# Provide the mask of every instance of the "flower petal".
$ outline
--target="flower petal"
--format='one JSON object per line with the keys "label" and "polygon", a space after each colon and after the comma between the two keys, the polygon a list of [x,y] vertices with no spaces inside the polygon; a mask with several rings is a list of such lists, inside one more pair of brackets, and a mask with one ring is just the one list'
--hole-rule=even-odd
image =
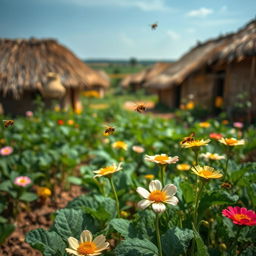
{"label": "flower petal", "polygon": [[166,208],[165,204],[161,203],[153,203],[152,205],[152,209],[153,207],[154,212],[159,213],[161,213],[165,211],[166,209]]}
{"label": "flower petal", "polygon": [[152,192],[157,190],[161,190],[162,189],[162,185],[160,181],[158,180],[152,180],[149,185],[149,191]]}
{"label": "flower petal", "polygon": [[171,196],[175,195],[177,191],[177,187],[173,184],[169,184],[165,186],[163,190],[165,193],[166,191],[167,196]]}
{"label": "flower petal", "polygon": [[139,201],[137,205],[139,207],[137,208],[144,209],[146,208],[153,202],[146,199],[142,199],[144,200]]}
{"label": "flower petal", "polygon": [[79,245],[78,240],[73,237],[69,237],[68,239],[69,247],[72,249],[77,250],[77,249]]}
{"label": "flower petal", "polygon": [[136,190],[138,194],[139,192],[140,196],[141,196],[146,199],[149,197],[150,193],[145,189],[141,187],[138,187]]}
{"label": "flower petal", "polygon": [[80,238],[81,242],[91,242],[92,240],[92,235],[90,231],[89,230],[85,230],[81,233]]}
{"label": "flower petal", "polygon": [[67,248],[65,249],[67,253],[72,254],[78,256],[78,255],[77,251],[69,248]]}
{"label": "flower petal", "polygon": [[172,197],[166,200],[165,202],[172,205],[177,205],[179,201],[177,197],[173,196]]}

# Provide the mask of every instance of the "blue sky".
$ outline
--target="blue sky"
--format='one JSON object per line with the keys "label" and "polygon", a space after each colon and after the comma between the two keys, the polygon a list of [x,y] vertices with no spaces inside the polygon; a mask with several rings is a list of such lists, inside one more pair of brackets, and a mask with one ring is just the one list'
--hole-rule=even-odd
{"label": "blue sky", "polygon": [[[198,40],[203,41],[219,35],[234,31],[246,24],[251,19],[256,17],[256,0],[130,0],[0,0],[0,37],[9,38],[26,38],[30,37],[47,38],[54,38],[69,48],[80,58],[100,58],[123,59],[134,57],[141,59],[177,59],[190,48],[195,45]],[[149,25],[158,21],[158,28],[152,31]]]}

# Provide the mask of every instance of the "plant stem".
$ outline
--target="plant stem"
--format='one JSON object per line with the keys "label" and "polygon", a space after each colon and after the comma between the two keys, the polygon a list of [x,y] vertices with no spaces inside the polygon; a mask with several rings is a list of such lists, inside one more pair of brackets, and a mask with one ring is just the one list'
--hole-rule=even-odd
{"label": "plant stem", "polygon": [[158,248],[159,252],[159,256],[162,256],[162,248],[160,235],[159,222],[159,213],[156,213],[156,220],[155,224],[157,239]]}
{"label": "plant stem", "polygon": [[195,154],[195,166],[199,165],[198,164],[198,157],[199,149],[193,149],[193,150]]}
{"label": "plant stem", "polygon": [[160,165],[160,179],[163,186],[164,186],[165,182],[165,174],[167,165]]}
{"label": "plant stem", "polygon": [[232,147],[231,149],[229,146],[226,152],[226,160],[224,172],[224,178],[223,176],[224,182],[227,175],[228,177],[228,166],[231,154]]}
{"label": "plant stem", "polygon": [[238,238],[242,229],[243,228],[238,226],[238,229],[236,234],[235,239],[234,239],[230,249],[230,252],[231,254],[234,249],[236,247]]}
{"label": "plant stem", "polygon": [[110,177],[109,180],[113,191],[116,202],[117,216],[120,217],[120,215],[119,202],[115,187],[113,181],[112,177]]}

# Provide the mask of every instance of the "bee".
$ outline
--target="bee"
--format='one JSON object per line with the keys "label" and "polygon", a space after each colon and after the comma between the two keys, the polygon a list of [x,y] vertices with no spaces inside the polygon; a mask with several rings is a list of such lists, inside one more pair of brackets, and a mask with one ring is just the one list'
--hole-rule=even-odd
{"label": "bee", "polygon": [[146,111],[146,107],[145,104],[141,103],[143,104],[137,104],[136,109],[135,107],[135,111],[137,111],[139,113],[144,113]]}
{"label": "bee", "polygon": [[233,186],[229,183],[225,183],[227,182],[223,183],[222,182],[221,187],[227,189],[229,189]]}
{"label": "bee", "polygon": [[184,137],[182,141],[181,140],[180,144],[184,144],[185,143],[194,141],[194,138],[192,138],[196,135],[195,134],[193,131],[188,137]]}
{"label": "bee", "polygon": [[157,26],[158,28],[158,23],[156,22],[150,25],[152,30],[156,30]]}
{"label": "bee", "polygon": [[107,127],[104,132],[104,136],[108,136],[113,134],[115,132],[115,128],[111,126],[107,126]]}
{"label": "bee", "polygon": [[14,120],[3,120],[4,124],[4,128],[5,126],[6,128],[10,126],[14,125]]}

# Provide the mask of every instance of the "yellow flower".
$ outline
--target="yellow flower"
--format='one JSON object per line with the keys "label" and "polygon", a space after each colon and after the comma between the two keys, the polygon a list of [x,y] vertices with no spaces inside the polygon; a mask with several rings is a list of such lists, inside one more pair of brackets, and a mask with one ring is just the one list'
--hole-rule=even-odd
{"label": "yellow flower", "polygon": [[225,156],[222,156],[216,153],[212,153],[209,152],[205,153],[204,155],[204,153],[199,156],[203,157],[207,160],[218,160],[225,159]]}
{"label": "yellow flower", "polygon": [[122,141],[117,141],[113,143],[112,146],[114,148],[127,150],[127,146],[128,147],[126,143]]}
{"label": "yellow flower", "polygon": [[145,178],[150,180],[154,179],[155,176],[152,174],[148,174],[143,176],[145,177]]}
{"label": "yellow flower", "polygon": [[179,164],[175,167],[180,171],[187,171],[192,167],[188,164],[184,163],[180,164]]}
{"label": "yellow flower", "polygon": [[208,128],[212,125],[208,122],[200,122],[199,125],[201,128]]}
{"label": "yellow flower", "polygon": [[54,107],[54,111],[56,112],[60,112],[60,105],[59,107],[58,105]]}
{"label": "yellow flower", "polygon": [[68,125],[74,125],[74,121],[73,120],[69,120],[67,121]]}
{"label": "yellow flower", "polygon": [[50,189],[46,187],[36,187],[36,192],[39,197],[46,198],[50,196],[51,196],[52,193]]}
{"label": "yellow flower", "polygon": [[219,141],[219,142],[224,144],[228,146],[233,146],[244,145],[245,143],[246,142],[242,139],[243,140],[238,140],[234,138],[221,138]]}
{"label": "yellow flower", "polygon": [[194,109],[195,105],[196,104],[192,101],[190,101],[186,104],[185,108],[188,110],[190,110]]}
{"label": "yellow flower", "polygon": [[89,91],[84,91],[83,94],[83,96],[91,98],[100,98],[100,95],[98,91],[94,90],[87,90]]}
{"label": "yellow flower", "polygon": [[221,178],[223,176],[219,171],[214,169],[214,168],[208,166],[204,166],[202,167],[198,165],[194,167],[192,167],[192,171],[197,175],[206,179],[214,179]]}
{"label": "yellow flower", "polygon": [[121,211],[120,213],[122,217],[127,218],[129,215],[130,214],[126,211]]}
{"label": "yellow flower", "polygon": [[105,109],[109,108],[109,105],[107,104],[101,103],[103,104],[91,104],[88,106],[92,109],[101,110],[101,109]]}
{"label": "yellow flower", "polygon": [[201,139],[202,140],[194,140],[193,138],[193,140],[185,142],[182,145],[181,143],[181,147],[185,148],[198,147],[206,145],[211,141],[209,139],[205,140]]}
{"label": "yellow flower", "polygon": [[78,115],[80,115],[82,112],[82,108],[76,108],[74,112]]}
{"label": "yellow flower", "polygon": [[68,240],[69,248],[66,248],[66,252],[73,255],[80,256],[93,256],[100,255],[102,251],[108,248],[110,243],[106,242],[106,239],[104,235],[100,235],[98,236],[93,240],[92,234],[89,230],[85,230],[81,233],[80,237],[80,241],[73,237],[69,237]]}
{"label": "yellow flower", "polygon": [[165,154],[160,154],[162,155],[157,155],[151,156],[147,155],[145,156],[145,160],[159,164],[163,164],[162,165],[175,163],[180,160],[178,156],[171,157]]}
{"label": "yellow flower", "polygon": [[117,167],[114,163],[113,165],[102,168],[96,171],[93,172],[96,174],[94,177],[94,178],[104,176],[109,176],[116,172],[120,171],[122,169],[121,167],[122,163],[119,163]]}
{"label": "yellow flower", "polygon": [[219,96],[218,95],[215,99],[215,107],[220,108],[223,106],[223,97]]}

